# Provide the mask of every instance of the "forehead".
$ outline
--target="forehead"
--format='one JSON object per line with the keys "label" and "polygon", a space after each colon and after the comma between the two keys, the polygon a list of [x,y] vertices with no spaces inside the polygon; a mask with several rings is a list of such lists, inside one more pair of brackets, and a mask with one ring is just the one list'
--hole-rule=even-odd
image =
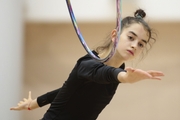
{"label": "forehead", "polygon": [[148,40],[149,36],[147,31],[143,26],[143,25],[139,23],[135,23],[133,24],[132,24],[129,26],[125,28],[124,29],[122,32],[130,33],[133,32],[141,39]]}

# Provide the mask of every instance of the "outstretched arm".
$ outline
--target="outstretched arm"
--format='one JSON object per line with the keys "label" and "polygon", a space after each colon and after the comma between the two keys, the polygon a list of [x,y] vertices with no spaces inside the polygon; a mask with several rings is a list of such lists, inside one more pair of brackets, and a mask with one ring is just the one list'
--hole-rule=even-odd
{"label": "outstretched arm", "polygon": [[21,100],[16,107],[13,107],[9,109],[12,110],[29,110],[27,109],[31,110],[44,106],[52,102],[56,96],[58,92],[59,92],[61,88],[60,88],[58,89],[57,89],[47,93],[40,96],[35,99],[32,99],[31,96],[31,92],[30,90],[27,100],[25,97],[22,102]]}
{"label": "outstretched arm", "polygon": [[161,80],[161,77],[165,75],[160,71],[150,70],[151,71],[146,71],[139,69],[129,68],[124,69],[127,71],[125,72],[120,72],[118,75],[118,80],[123,83],[133,83],[146,79],[150,79]]}

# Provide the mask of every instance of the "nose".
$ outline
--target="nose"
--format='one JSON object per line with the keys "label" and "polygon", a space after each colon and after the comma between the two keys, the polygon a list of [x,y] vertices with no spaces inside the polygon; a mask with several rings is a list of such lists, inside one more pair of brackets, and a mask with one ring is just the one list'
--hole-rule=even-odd
{"label": "nose", "polygon": [[135,41],[134,40],[131,44],[131,48],[136,49],[138,45],[139,44]]}

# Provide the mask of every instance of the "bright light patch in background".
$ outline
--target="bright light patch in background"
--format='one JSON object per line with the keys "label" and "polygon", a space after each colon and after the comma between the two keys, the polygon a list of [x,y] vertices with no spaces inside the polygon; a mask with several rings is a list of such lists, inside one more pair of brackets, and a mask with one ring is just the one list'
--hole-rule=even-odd
{"label": "bright light patch in background", "polygon": [[[51,1],[47,0],[27,0],[26,5],[26,20],[31,21],[48,21],[71,22],[69,15],[68,9],[65,0],[55,0]],[[83,0],[73,0],[71,1],[74,12],[74,13],[76,16],[76,18],[79,22],[84,21],[108,21],[116,18],[116,9],[115,2],[117,1],[105,0],[89,0],[91,1]],[[113,8],[111,7],[112,5],[113,7]]]}
{"label": "bright light patch in background", "polygon": [[[131,15],[136,9],[140,8],[144,9],[147,14],[147,18],[151,20],[152,21],[180,21],[180,12],[179,8],[180,4],[180,0],[122,0],[122,16]],[[25,16],[27,21],[31,21],[50,22],[71,22],[65,0],[52,0],[54,1],[46,0],[26,0],[25,10]],[[100,22],[114,21],[116,17],[115,4],[115,0],[73,0],[71,1],[77,21],[80,22],[97,22],[102,21]]]}
{"label": "bright light patch in background", "polygon": [[149,18],[154,21],[180,21],[180,0],[137,0],[138,2],[138,6],[142,7],[148,14]]}

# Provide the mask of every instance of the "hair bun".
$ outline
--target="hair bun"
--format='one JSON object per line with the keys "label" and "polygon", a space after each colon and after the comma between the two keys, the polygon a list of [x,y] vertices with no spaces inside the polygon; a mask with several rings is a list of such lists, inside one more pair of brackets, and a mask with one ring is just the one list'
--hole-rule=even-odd
{"label": "hair bun", "polygon": [[134,14],[135,17],[138,18],[142,18],[143,19],[146,15],[147,14],[143,11],[145,10],[139,9],[137,10],[136,11]]}

